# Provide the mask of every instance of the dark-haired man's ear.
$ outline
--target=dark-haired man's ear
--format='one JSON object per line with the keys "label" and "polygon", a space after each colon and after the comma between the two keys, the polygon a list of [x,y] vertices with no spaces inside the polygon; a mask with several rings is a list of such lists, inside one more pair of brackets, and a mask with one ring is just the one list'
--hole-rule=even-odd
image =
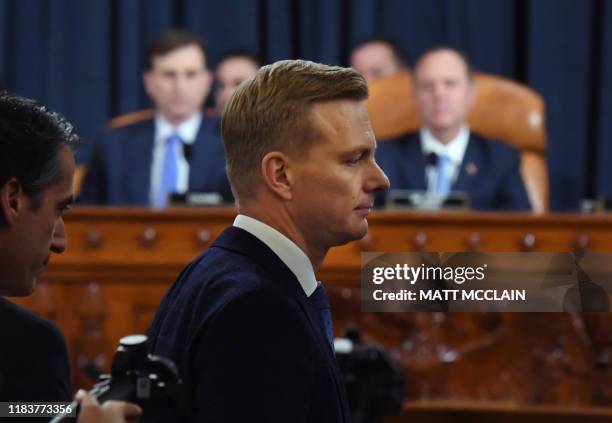
{"label": "dark-haired man's ear", "polygon": [[25,207],[24,200],[25,193],[21,184],[17,178],[13,177],[4,183],[0,189],[0,206],[4,221],[11,226]]}
{"label": "dark-haired man's ear", "polygon": [[286,155],[277,151],[266,153],[262,160],[261,165],[261,172],[264,183],[267,187],[270,190],[285,200],[291,200],[292,198],[291,182],[288,173],[288,165],[289,161]]}

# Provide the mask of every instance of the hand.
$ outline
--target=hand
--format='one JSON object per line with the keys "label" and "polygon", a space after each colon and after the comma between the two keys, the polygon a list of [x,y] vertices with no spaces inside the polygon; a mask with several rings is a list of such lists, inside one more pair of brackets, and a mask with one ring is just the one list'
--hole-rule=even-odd
{"label": "hand", "polygon": [[76,423],[126,423],[129,418],[139,417],[142,413],[142,409],[137,405],[127,402],[110,400],[101,405],[95,397],[80,389],[75,396],[76,401],[80,404],[80,412]]}

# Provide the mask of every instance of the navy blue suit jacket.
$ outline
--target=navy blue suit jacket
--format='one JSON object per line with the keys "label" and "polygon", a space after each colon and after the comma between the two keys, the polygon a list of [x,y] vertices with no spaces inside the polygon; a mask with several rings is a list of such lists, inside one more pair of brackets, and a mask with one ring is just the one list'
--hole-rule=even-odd
{"label": "navy blue suit jacket", "polygon": [[[44,401],[61,402],[72,401],[72,390],[70,378],[70,368],[67,348],[63,335],[54,324],[33,314],[26,310],[0,297],[0,328],[2,335],[2,341],[0,345],[0,401],[20,401],[39,402]],[[50,419],[40,419],[40,421],[47,421]]]}
{"label": "navy blue suit jacket", "polygon": [[[500,142],[488,140],[471,133],[459,174],[452,188],[453,191],[463,191],[468,193],[472,208],[478,210],[496,210],[525,211],[532,210],[519,170],[520,157],[517,150]],[[391,189],[426,190],[426,158],[422,151],[419,132],[396,139],[379,142],[376,157],[378,163],[387,175],[391,184]],[[471,165],[476,172],[469,173],[466,168]],[[378,203],[384,203],[379,198]]]}
{"label": "navy blue suit jacket", "polygon": [[[78,201],[83,204],[94,204],[144,206],[150,205],[151,170],[155,128],[154,119],[150,119],[105,132],[96,142]],[[195,142],[191,145],[188,160],[190,165],[188,189],[191,192],[219,192],[227,202],[232,202],[233,198],[225,170],[224,148],[220,136],[219,119],[203,117]]]}
{"label": "navy blue suit jacket", "polygon": [[333,352],[317,319],[318,311],[312,307],[294,274],[266,245],[249,233],[235,226],[226,229],[206,252],[186,267],[163,299],[149,333],[154,353],[170,357],[178,364],[186,388],[188,411],[179,421],[212,423],[253,422],[347,422],[349,417],[343,382]]}

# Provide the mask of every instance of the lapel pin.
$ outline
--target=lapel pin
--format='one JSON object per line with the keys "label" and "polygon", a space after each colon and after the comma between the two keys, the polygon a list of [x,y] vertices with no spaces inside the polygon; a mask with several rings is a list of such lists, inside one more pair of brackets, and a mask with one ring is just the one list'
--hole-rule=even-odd
{"label": "lapel pin", "polygon": [[478,172],[478,167],[473,163],[471,162],[466,165],[466,171],[469,176],[475,176]]}

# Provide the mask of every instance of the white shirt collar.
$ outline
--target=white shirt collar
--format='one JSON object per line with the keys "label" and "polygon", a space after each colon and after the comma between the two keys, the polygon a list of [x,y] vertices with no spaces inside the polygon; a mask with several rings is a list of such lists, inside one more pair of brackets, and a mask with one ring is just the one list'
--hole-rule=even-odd
{"label": "white shirt collar", "polygon": [[185,144],[194,144],[202,119],[202,114],[198,112],[189,118],[181,123],[178,127],[173,126],[161,113],[157,113],[155,119],[155,132],[156,136],[155,139],[157,143],[165,140],[173,133],[178,133]]}
{"label": "white shirt collar", "polygon": [[312,264],[304,252],[292,241],[280,232],[268,225],[260,221],[245,215],[239,214],[234,221],[233,226],[240,228],[252,234],[269,247],[295,275],[308,298],[314,292],[317,287],[317,283]]}
{"label": "white shirt collar", "polygon": [[461,127],[456,137],[446,144],[441,142],[435,138],[429,128],[425,127],[421,128],[420,133],[421,147],[424,154],[425,155],[432,152],[439,156],[444,155],[448,156],[455,166],[460,166],[462,162],[468,144],[470,132],[468,126],[464,124]]}

